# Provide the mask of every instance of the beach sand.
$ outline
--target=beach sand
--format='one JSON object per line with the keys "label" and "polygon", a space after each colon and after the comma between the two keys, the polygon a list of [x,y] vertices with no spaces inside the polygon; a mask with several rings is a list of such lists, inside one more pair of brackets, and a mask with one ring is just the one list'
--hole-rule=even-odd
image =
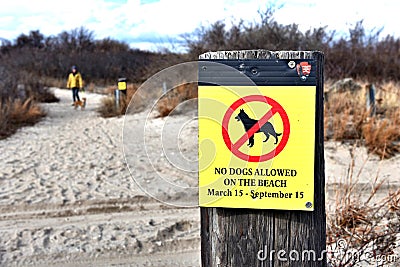
{"label": "beach sand", "polygon": [[[197,172],[197,121],[191,112],[166,118],[146,117],[145,126],[143,117],[148,113],[142,113],[106,119],[98,116],[97,110],[104,96],[87,93],[88,104],[85,110],[74,110],[71,104],[71,91],[53,88],[56,96],[60,98],[60,103],[42,104],[49,115],[33,127],[24,127],[12,136],[0,142],[0,266],[200,266],[200,215],[197,206]],[[365,148],[343,143],[327,142],[325,146],[326,171],[328,202],[333,200],[334,186],[347,176],[352,159],[350,151],[354,150],[353,178],[362,186],[371,187],[376,176],[385,180],[381,195],[385,195],[387,191],[399,188],[400,155],[381,162],[377,156],[369,155]],[[177,131],[162,132],[165,125]]]}

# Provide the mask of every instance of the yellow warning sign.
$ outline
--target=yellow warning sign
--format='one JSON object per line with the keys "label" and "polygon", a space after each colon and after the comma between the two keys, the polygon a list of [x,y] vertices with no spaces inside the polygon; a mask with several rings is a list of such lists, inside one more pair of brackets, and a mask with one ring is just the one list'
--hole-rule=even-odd
{"label": "yellow warning sign", "polygon": [[314,191],[315,108],[316,86],[199,86],[199,202],[201,207],[222,207],[268,209],[299,210],[313,211]]}
{"label": "yellow warning sign", "polygon": [[118,90],[126,90],[127,88],[127,83],[124,81],[119,81],[118,84]]}

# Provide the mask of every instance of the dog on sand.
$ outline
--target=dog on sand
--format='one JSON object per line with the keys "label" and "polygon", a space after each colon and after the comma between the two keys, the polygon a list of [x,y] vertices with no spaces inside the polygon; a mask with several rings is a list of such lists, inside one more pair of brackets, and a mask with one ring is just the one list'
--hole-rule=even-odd
{"label": "dog on sand", "polygon": [[82,100],[80,101],[75,101],[74,104],[74,109],[76,109],[80,106],[82,111],[83,109],[84,111],[86,104],[86,98],[82,98]]}
{"label": "dog on sand", "polygon": [[[265,124],[261,126],[259,130],[255,133],[259,133],[261,132],[265,134],[266,138],[263,142],[267,142],[269,138],[270,135],[274,137],[275,141],[274,145],[278,143],[278,137],[283,133],[276,133],[276,132],[273,126],[270,122],[266,122]],[[253,119],[248,116],[242,108],[239,113],[235,118],[237,121],[241,121],[244,127],[246,132],[248,132],[250,128],[258,122],[258,120]],[[254,143],[254,135],[252,135],[249,139],[248,145],[249,147],[253,147]]]}

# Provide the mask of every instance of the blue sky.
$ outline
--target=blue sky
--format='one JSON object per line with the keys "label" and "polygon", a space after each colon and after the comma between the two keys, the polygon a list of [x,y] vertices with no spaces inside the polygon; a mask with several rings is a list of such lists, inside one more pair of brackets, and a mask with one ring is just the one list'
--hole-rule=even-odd
{"label": "blue sky", "polygon": [[179,41],[182,34],[193,32],[197,27],[209,25],[218,20],[223,20],[228,24],[237,22],[241,19],[248,22],[258,21],[259,17],[258,10],[264,10],[272,3],[281,8],[277,9],[274,17],[279,23],[286,24],[297,23],[301,30],[327,25],[329,30],[335,30],[340,33],[347,33],[348,29],[354,26],[357,21],[363,19],[365,27],[370,30],[385,27],[382,36],[389,34],[399,38],[400,34],[397,20],[400,3],[394,0],[365,1],[343,0],[275,0],[271,1],[259,0],[195,0],[78,0],[59,1],[51,0],[12,0],[2,2],[0,12],[0,38],[13,40],[22,33],[28,34],[32,30],[38,30],[46,36],[56,35],[64,30],[68,31],[82,26],[94,32],[95,38],[100,39],[107,37],[125,42],[136,48],[156,51],[163,47],[170,47],[172,43]]}

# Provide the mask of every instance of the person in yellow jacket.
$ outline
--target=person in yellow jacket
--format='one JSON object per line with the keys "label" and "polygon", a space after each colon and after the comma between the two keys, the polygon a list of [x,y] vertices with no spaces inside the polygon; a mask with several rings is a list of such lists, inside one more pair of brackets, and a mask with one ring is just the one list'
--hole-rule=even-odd
{"label": "person in yellow jacket", "polygon": [[83,82],[81,74],[78,71],[76,66],[72,66],[71,71],[71,72],[68,77],[67,86],[68,89],[72,89],[73,101],[73,105],[76,101],[80,101],[79,92],[83,87]]}

